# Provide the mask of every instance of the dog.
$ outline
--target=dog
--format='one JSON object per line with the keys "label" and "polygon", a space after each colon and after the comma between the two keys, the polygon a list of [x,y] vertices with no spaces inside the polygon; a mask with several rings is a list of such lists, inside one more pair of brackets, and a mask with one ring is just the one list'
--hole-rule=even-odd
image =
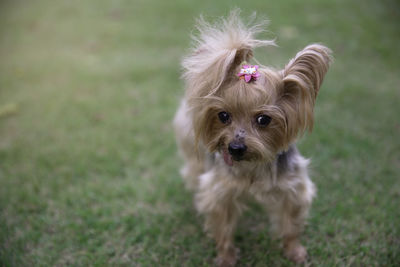
{"label": "dog", "polygon": [[316,190],[308,174],[309,161],[300,154],[296,146],[296,139],[313,126],[313,110],[316,98],[322,82],[332,60],[331,50],[320,44],[310,44],[302,50],[281,70],[250,64],[253,57],[253,50],[258,47],[275,45],[274,40],[258,40],[255,36],[264,30],[265,22],[245,24],[239,19],[239,10],[234,10],[227,18],[211,24],[200,18],[197,24],[198,34],[193,37],[193,50],[182,60],[185,93],[174,119],[174,127],[179,150],[185,162],[181,172],[187,188],[194,192],[195,209],[205,218],[205,231],[215,240],[217,252],[216,265],[221,266],[234,266],[238,258],[238,251],[233,244],[233,236],[237,221],[245,206],[245,200],[251,197],[264,206],[268,214],[272,236],[281,239],[285,256],[296,263],[306,262],[307,251],[301,244],[299,238],[304,226]]}

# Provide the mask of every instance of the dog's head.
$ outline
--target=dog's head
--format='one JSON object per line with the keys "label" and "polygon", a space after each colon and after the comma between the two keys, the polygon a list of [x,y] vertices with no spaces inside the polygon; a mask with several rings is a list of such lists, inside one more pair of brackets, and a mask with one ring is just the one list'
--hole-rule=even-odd
{"label": "dog's head", "polygon": [[184,59],[183,66],[185,71],[183,76],[186,82],[186,95],[191,112],[196,141],[203,144],[210,152],[220,151],[227,165],[233,165],[233,161],[272,161],[280,151],[284,151],[301,134],[306,130],[311,130],[313,125],[313,109],[315,100],[325,74],[328,69],[331,59],[329,49],[319,44],[309,45],[301,51],[281,70],[276,70],[260,66],[256,71],[256,75],[250,79],[241,79],[237,74],[241,72],[246,72],[242,65],[243,61],[250,62],[253,54],[253,48],[260,46],[273,45],[273,41],[254,40],[254,35],[262,30],[262,23],[255,26],[247,27],[238,19],[238,12],[233,12],[227,20],[222,20],[217,26],[213,26],[200,20],[198,28],[200,35],[194,39],[197,43],[192,53]]}

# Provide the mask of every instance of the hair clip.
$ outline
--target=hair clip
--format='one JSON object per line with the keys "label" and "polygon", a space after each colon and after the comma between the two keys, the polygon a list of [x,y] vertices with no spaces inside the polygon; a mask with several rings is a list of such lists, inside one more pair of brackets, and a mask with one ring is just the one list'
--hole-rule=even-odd
{"label": "hair clip", "polygon": [[253,65],[255,66],[249,65],[242,65],[240,72],[236,75],[239,76],[239,79],[244,79],[246,83],[250,82],[253,78],[253,80],[257,80],[257,79],[260,75],[258,71],[258,65]]}

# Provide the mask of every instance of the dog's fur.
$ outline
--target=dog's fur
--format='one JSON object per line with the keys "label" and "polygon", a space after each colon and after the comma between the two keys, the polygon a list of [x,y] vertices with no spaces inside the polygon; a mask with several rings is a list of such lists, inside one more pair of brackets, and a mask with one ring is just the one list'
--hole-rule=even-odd
{"label": "dog's fur", "polygon": [[[179,149],[186,163],[181,171],[188,188],[195,192],[195,204],[199,213],[205,215],[205,229],[215,239],[218,254],[216,263],[221,266],[233,266],[237,259],[237,251],[234,247],[233,238],[236,222],[244,207],[243,201],[247,196],[251,196],[265,207],[269,214],[272,232],[275,237],[282,238],[285,255],[294,262],[303,262],[308,254],[298,240],[315,193],[315,187],[308,175],[307,166],[309,161],[301,156],[295,145],[296,138],[307,130],[311,130],[313,125],[313,109],[315,100],[325,74],[331,61],[331,52],[327,47],[317,44],[309,45],[292,58],[283,70],[275,70],[264,66],[259,68],[260,77],[255,81],[247,83],[235,75],[240,71],[242,61],[250,61],[255,47],[274,45],[273,41],[255,39],[255,35],[263,30],[264,23],[246,27],[238,18],[238,11],[233,11],[228,19],[223,19],[215,25],[210,25],[200,18],[198,25],[199,35],[194,38],[195,43],[193,51],[183,61],[184,72],[183,77],[186,83],[186,93],[174,119],[174,123]],[[233,141],[241,142],[248,148],[241,159],[232,158],[228,153],[228,144]],[[267,114],[271,119],[270,124],[263,128],[256,124],[255,119],[258,114]],[[232,119],[227,123],[222,123],[217,116],[220,111],[226,111]]]}

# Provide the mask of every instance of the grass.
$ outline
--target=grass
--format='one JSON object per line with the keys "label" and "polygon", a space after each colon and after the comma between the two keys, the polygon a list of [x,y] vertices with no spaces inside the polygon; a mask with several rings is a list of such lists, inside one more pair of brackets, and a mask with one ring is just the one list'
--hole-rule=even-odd
{"label": "grass", "polygon": [[[312,42],[321,42],[334,49],[335,61],[326,78],[316,104],[316,123],[313,133],[302,138],[299,146],[304,155],[312,158],[312,177],[319,190],[303,240],[310,253],[309,264],[316,266],[395,266],[400,264],[400,138],[400,70],[398,45],[400,41],[400,6],[395,0],[277,1],[141,1],[21,1],[0,2],[0,266],[205,266],[211,264],[214,256],[213,242],[202,233],[201,219],[196,216],[190,193],[186,192],[178,173],[181,162],[177,155],[171,125],[171,121],[182,93],[179,62],[190,43],[189,35],[196,17],[201,13],[213,17],[227,14],[229,9],[235,6],[241,7],[246,15],[254,11],[267,15],[271,22],[268,37],[276,37],[279,47],[256,51],[256,56],[260,62],[282,67],[299,49]],[[243,254],[238,266],[291,266],[281,255],[278,243],[269,238],[266,214],[258,207],[252,207],[242,219],[235,238]]]}

